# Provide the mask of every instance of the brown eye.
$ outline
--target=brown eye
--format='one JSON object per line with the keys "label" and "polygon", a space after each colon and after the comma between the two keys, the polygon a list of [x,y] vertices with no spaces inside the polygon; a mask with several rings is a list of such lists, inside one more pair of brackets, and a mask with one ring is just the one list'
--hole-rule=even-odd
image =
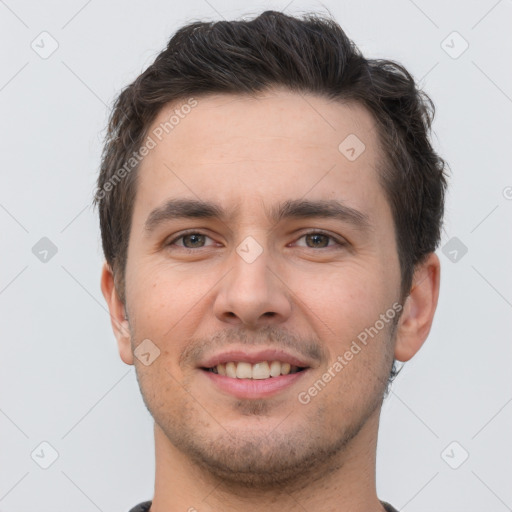
{"label": "brown eye", "polygon": [[185,232],[166,243],[167,246],[173,249],[181,249],[186,251],[191,250],[205,248],[209,247],[213,244],[211,242],[208,246],[207,240],[213,241],[211,238],[205,234],[199,232],[193,231]]}
{"label": "brown eye", "polygon": [[198,233],[192,233],[194,234],[190,234],[182,236],[181,238],[183,242],[184,247],[188,248],[192,248],[203,247],[204,245],[205,240],[206,236]]}
{"label": "brown eye", "polygon": [[306,235],[305,235],[308,246],[314,248],[321,248],[326,247],[329,245],[329,241],[330,237],[326,235],[322,234],[308,234]]}
{"label": "brown eye", "polygon": [[343,241],[327,233],[319,231],[312,231],[302,235],[299,239],[300,240],[304,239],[304,243],[297,244],[302,247],[310,248],[315,249],[334,248],[337,246],[338,248],[347,245]]}

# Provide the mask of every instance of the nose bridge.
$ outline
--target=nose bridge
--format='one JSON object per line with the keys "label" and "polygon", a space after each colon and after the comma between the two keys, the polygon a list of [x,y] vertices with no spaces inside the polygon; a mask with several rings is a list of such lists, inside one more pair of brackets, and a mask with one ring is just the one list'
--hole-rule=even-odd
{"label": "nose bridge", "polygon": [[240,242],[231,255],[230,262],[230,272],[222,282],[215,304],[215,315],[224,321],[239,322],[246,324],[258,324],[272,318],[274,322],[281,321],[288,317],[291,309],[287,295],[280,280],[272,273],[272,257],[261,234],[258,241],[255,236],[249,235]]}
{"label": "nose bridge", "polygon": [[[271,257],[267,245],[259,242],[252,236],[247,236],[236,248],[232,256],[232,273],[231,280],[236,282],[239,290],[247,293],[254,297],[262,297],[269,293],[268,287],[269,287],[268,276]],[[260,242],[263,236],[259,236]]]}

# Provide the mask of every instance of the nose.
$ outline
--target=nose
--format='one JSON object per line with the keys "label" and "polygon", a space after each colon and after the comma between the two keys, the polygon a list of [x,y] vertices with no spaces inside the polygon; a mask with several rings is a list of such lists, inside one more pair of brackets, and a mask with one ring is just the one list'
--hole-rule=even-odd
{"label": "nose", "polygon": [[244,259],[239,253],[233,250],[231,270],[220,283],[220,287],[214,303],[214,312],[216,317],[223,322],[238,326],[242,325],[248,328],[260,328],[267,325],[274,325],[285,322],[289,318],[292,308],[290,299],[291,293],[284,281],[273,267],[271,259],[267,251],[263,251],[254,261]]}

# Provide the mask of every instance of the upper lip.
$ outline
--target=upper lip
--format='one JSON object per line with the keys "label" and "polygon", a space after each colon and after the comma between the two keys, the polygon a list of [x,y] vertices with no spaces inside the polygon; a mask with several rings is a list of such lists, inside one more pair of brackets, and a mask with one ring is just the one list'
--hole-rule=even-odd
{"label": "upper lip", "polygon": [[302,368],[311,367],[312,363],[306,359],[299,357],[279,349],[268,348],[256,351],[242,350],[231,350],[218,353],[206,358],[199,363],[199,367],[204,368],[212,368],[222,363],[232,362],[247,362],[253,364],[265,361],[278,361]]}

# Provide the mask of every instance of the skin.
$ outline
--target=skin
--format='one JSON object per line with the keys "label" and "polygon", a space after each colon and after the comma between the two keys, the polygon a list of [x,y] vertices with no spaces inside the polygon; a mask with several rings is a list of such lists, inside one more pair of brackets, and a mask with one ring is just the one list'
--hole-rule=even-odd
{"label": "skin", "polygon": [[[198,105],[145,157],[140,169],[126,264],[126,304],[119,299],[109,265],[103,267],[101,286],[110,310],[121,359],[135,368],[144,401],[155,421],[156,478],[152,512],[240,510],[270,512],[302,508],[309,512],[350,510],[354,512],[383,511],[375,489],[375,459],[380,410],[393,358],[406,362],[420,349],[431,328],[439,292],[440,262],[433,252],[417,270],[395,330],[391,321],[307,404],[299,403],[298,394],[313,385],[361,333],[400,300],[400,272],[392,214],[378,179],[377,165],[384,159],[372,115],[360,105],[335,102],[314,95],[302,95],[278,88],[253,97],[237,95],[210,95],[198,98]],[[197,366],[200,359],[229,347],[279,347],[299,355],[314,354],[312,367],[296,383],[272,397],[257,400],[239,399],[218,390]],[[276,224],[268,220],[264,212],[279,203],[295,199],[336,199],[368,216],[368,231],[341,220],[318,218],[286,219]],[[212,219],[168,219],[149,234],[143,227],[150,213],[173,197],[213,201],[238,211],[223,221]],[[355,161],[349,161],[337,148],[349,134],[356,134],[367,148]],[[159,348],[161,354],[147,367],[135,356],[133,350],[147,338]],[[251,264],[242,259],[235,249],[250,235],[264,250]],[[177,105],[166,105],[149,131],[168,118]],[[190,228],[207,237],[173,240]],[[335,239],[305,237],[319,228]]]}

